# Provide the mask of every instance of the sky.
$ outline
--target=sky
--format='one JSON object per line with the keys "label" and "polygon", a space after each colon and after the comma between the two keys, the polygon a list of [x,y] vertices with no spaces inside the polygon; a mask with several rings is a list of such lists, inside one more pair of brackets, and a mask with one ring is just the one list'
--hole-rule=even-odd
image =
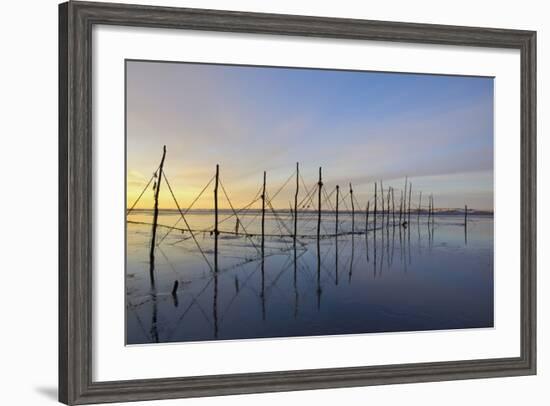
{"label": "sky", "polygon": [[[232,204],[241,207],[252,201],[262,184],[263,171],[266,171],[268,195],[273,195],[295,173],[296,163],[300,164],[300,173],[308,190],[317,182],[319,167],[322,167],[324,188],[330,193],[338,184],[345,195],[351,181],[357,202],[363,206],[374,196],[374,182],[383,181],[385,187],[394,186],[397,200],[407,177],[412,183],[413,205],[418,205],[419,191],[425,196],[432,194],[436,208],[471,208],[481,210],[493,210],[493,78],[376,72],[134,61],[126,61],[127,139],[127,205],[131,206],[159,165],[164,144],[167,149],[164,170],[181,207],[187,207],[214,175],[216,163],[220,165],[220,180]],[[286,209],[294,198],[295,181],[290,181],[273,200],[273,207]],[[211,184],[195,204],[195,208],[213,208],[213,187]],[[159,208],[176,208],[175,204],[165,184],[161,184]],[[151,187],[138,202],[137,208],[153,208],[153,192]],[[219,207],[229,208],[227,199],[222,195]]]}

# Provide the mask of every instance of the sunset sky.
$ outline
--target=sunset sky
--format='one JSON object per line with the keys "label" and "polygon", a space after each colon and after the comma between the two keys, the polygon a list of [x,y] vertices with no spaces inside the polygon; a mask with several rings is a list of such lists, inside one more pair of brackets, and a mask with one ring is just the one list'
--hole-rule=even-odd
{"label": "sunset sky", "polygon": [[[167,147],[165,170],[181,206],[186,207],[214,175],[216,163],[220,165],[220,177],[234,205],[243,206],[252,200],[261,185],[263,170],[267,171],[268,193],[273,194],[294,171],[296,162],[309,189],[317,180],[319,166],[323,167],[323,180],[329,193],[337,183],[346,192],[350,181],[360,205],[365,205],[374,193],[373,181],[383,180],[384,185],[402,189],[405,175],[413,182],[413,202],[418,201],[418,191],[434,195],[436,207],[457,208],[467,205],[473,209],[493,210],[493,78],[363,72],[127,61],[127,205],[132,204],[158,166],[161,158],[163,144]],[[295,194],[292,181],[273,202],[275,207],[287,209]],[[176,208],[165,185],[161,185],[160,208]],[[199,208],[213,208],[212,186],[195,205]],[[136,207],[153,208],[153,192],[149,189]],[[220,196],[220,207],[228,207],[225,199]]]}

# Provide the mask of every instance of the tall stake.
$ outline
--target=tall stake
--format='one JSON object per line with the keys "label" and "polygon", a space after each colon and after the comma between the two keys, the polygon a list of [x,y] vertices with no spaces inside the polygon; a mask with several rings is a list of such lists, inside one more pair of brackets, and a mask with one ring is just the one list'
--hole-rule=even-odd
{"label": "tall stake", "polygon": [[350,191],[350,196],[352,212],[352,234],[354,233],[355,215],[354,202],[352,185],[353,184],[349,183]]}
{"label": "tall stake", "polygon": [[387,201],[387,215],[386,224],[387,228],[389,228],[390,210],[390,203],[391,187],[388,188]]}
{"label": "tall stake", "polygon": [[403,213],[403,191],[401,191],[401,194],[399,198],[399,226],[400,228],[402,224],[401,220]]}
{"label": "tall stake", "polygon": [[297,232],[298,207],[299,182],[299,164],[297,161],[296,166],[296,187],[294,205],[294,237],[293,242],[294,248],[296,248]]}
{"label": "tall stake", "polygon": [[381,187],[380,185],[381,192],[381,196],[382,214],[382,228],[384,225],[385,207],[384,196],[384,192],[382,180],[380,181]]}
{"label": "tall stake", "polygon": [[335,235],[337,239],[338,234],[338,230],[339,210],[339,185],[336,185],[336,195],[335,222]]}
{"label": "tall stake", "polygon": [[156,233],[158,217],[158,201],[160,189],[161,182],[163,174],[163,166],[166,154],[166,146],[163,146],[163,152],[159,168],[158,175],[158,179],[155,190],[154,199],[154,214],[153,219],[152,238],[150,250],[150,275],[152,283],[154,284],[154,251],[156,243]]}
{"label": "tall stake", "polygon": [[262,303],[262,318],[264,321],[266,316],[265,303],[265,257],[264,253],[265,247],[265,213],[266,191],[266,170],[263,173],[263,185],[261,197],[262,201],[262,206],[261,229],[261,290],[260,295]]}
{"label": "tall stake", "polygon": [[467,244],[467,205],[465,205],[464,222],[464,240],[466,246]]}
{"label": "tall stake", "polygon": [[322,169],[323,168],[319,167],[319,171],[318,192],[318,212],[317,233],[317,239],[319,240],[320,236],[321,218],[321,213],[322,185],[323,187],[322,178]]}
{"label": "tall stake", "polygon": [[395,227],[395,207],[394,194],[394,190],[392,186],[391,190],[391,194],[392,208],[392,217],[393,227]]}
{"label": "tall stake", "polygon": [[266,171],[264,171],[263,174],[263,186],[261,198],[262,198],[262,207],[261,228],[261,244],[262,258],[264,255],[265,232],[265,213],[266,191]]}
{"label": "tall stake", "polygon": [[407,210],[407,190],[408,178],[406,175],[405,181],[404,192],[404,196],[403,213],[404,221],[405,221]]}
{"label": "tall stake", "polygon": [[410,181],[409,186],[409,193],[408,210],[408,222],[410,223],[411,205],[411,200],[412,188],[412,184]]}
{"label": "tall stake", "polygon": [[369,210],[370,201],[367,201],[366,214],[365,232],[366,235],[368,231]]}
{"label": "tall stake", "polygon": [[373,214],[374,224],[374,230],[376,230],[377,206],[377,184],[375,181],[375,186],[374,203],[374,210]]}
{"label": "tall stake", "polygon": [[420,213],[421,207],[422,195],[422,191],[420,191],[419,198],[419,203],[417,217],[417,223],[419,220]]}
{"label": "tall stake", "polygon": [[218,238],[219,234],[218,225],[218,196],[219,174],[219,164],[216,164],[215,184],[214,191],[214,209],[215,213],[214,235],[215,240],[214,241],[214,267],[216,273],[218,270]]}
{"label": "tall stake", "polygon": [[431,194],[428,198],[428,224],[430,221],[431,216],[432,218],[432,196]]}
{"label": "tall stake", "polygon": [[322,185],[323,187],[322,178],[322,169],[323,168],[319,167],[318,195],[318,212],[317,235],[317,306],[318,310],[320,309],[321,297],[321,264],[320,241],[321,214],[321,207]]}

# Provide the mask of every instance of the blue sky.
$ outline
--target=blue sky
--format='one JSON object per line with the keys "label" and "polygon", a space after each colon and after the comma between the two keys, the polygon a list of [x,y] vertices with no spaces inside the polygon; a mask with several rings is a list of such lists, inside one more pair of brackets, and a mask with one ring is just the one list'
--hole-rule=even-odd
{"label": "blue sky", "polygon": [[[319,165],[323,167],[325,185],[329,191],[337,184],[353,183],[356,196],[362,204],[372,197],[374,181],[383,180],[385,184],[402,189],[405,175],[413,182],[413,193],[422,190],[425,195],[433,193],[437,207],[468,207],[493,210],[493,78],[257,67],[128,61],[127,66],[127,91],[128,201],[132,199],[158,165],[163,144],[168,148],[166,171],[185,206],[211,177],[216,163],[220,164],[223,181],[235,202],[245,204],[254,196],[260,184],[263,170],[268,172],[268,184],[274,191],[291,175],[297,161],[308,186],[314,184]],[[274,204],[279,207],[287,207],[293,191],[289,187]],[[210,207],[210,199],[205,197],[198,207]],[[167,199],[163,206],[173,207]]]}

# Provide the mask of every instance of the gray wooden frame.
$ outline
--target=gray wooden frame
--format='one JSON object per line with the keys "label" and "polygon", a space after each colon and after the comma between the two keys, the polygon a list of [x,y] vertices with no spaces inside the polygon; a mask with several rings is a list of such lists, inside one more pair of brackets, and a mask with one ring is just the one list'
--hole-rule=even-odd
{"label": "gray wooden frame", "polygon": [[[59,5],[59,401],[69,404],[79,404],[221,395],[433,381],[536,374],[536,32],[527,31],[313,17],[98,3],[70,2]],[[460,361],[291,371],[105,382],[92,382],[92,244],[92,155],[91,90],[92,28],[94,24],[219,31],[403,42],[520,49],[521,58],[521,353],[518,358],[483,359]]]}

